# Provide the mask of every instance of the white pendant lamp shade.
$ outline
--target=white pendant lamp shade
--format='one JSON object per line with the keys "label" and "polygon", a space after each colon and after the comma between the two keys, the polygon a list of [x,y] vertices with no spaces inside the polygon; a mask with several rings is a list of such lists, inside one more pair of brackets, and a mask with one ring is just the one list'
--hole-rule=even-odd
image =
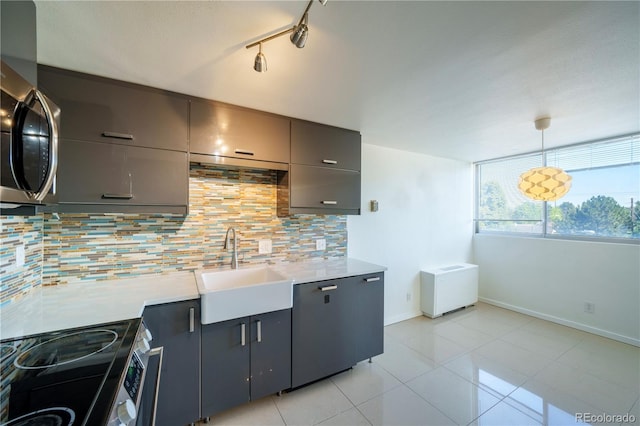
{"label": "white pendant lamp shade", "polygon": [[[519,190],[527,197],[538,201],[554,201],[559,199],[566,195],[570,189],[572,178],[560,168],[547,166],[543,166],[530,169],[520,175],[518,186]],[[542,154],[544,159],[544,130],[550,126],[550,118],[546,117],[535,121],[535,128],[542,131]]]}
{"label": "white pendant lamp shade", "polygon": [[538,167],[529,170],[520,175],[518,187],[524,195],[534,200],[543,201],[554,201],[559,199],[565,195],[570,189],[572,178],[560,168],[552,167]]}

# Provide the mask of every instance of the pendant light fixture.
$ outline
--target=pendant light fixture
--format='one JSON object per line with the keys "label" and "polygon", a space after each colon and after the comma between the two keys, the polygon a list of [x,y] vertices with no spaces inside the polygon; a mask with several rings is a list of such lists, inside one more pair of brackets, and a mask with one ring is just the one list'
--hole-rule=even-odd
{"label": "pendant light fixture", "polygon": [[533,168],[521,174],[519,179],[518,188],[524,195],[534,200],[543,201],[554,201],[560,199],[570,190],[572,177],[559,168],[546,166],[544,151],[544,130],[550,126],[550,117],[544,117],[535,120],[535,128],[542,131],[542,148],[541,153],[543,165],[542,167]]}
{"label": "pendant light fixture", "polygon": [[[256,56],[254,62],[254,69],[258,72],[266,72],[267,68],[266,63],[266,58],[262,51],[262,44],[273,39],[277,38],[286,34],[291,33],[290,40],[292,44],[299,48],[303,48],[305,46],[308,36],[309,31],[308,26],[308,12],[314,0],[310,0],[304,12],[297,25],[285,30],[259,40],[246,46],[247,49],[254,47],[257,45],[259,46],[259,52]],[[327,0],[318,0],[323,6],[326,4]]]}

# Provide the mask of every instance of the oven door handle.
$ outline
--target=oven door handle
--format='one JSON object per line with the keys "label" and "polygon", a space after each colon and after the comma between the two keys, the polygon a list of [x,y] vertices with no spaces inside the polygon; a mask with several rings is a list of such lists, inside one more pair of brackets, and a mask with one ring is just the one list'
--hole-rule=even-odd
{"label": "oven door handle", "polygon": [[155,356],[159,356],[159,360],[158,365],[156,381],[154,395],[154,400],[151,418],[151,426],[155,426],[157,410],[158,397],[160,385],[162,364],[163,364],[163,347],[161,346],[151,349],[149,352],[149,357]]}

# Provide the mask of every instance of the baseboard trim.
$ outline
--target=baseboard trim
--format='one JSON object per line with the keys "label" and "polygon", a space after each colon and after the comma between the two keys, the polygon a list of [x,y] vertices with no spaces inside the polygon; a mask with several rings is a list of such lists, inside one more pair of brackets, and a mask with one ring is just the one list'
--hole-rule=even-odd
{"label": "baseboard trim", "polygon": [[479,297],[479,300],[485,303],[489,304],[510,310],[524,314],[555,323],[591,333],[635,346],[640,347],[640,339],[633,338],[597,328],[573,321],[557,317],[506,303],[497,300],[481,297]]}

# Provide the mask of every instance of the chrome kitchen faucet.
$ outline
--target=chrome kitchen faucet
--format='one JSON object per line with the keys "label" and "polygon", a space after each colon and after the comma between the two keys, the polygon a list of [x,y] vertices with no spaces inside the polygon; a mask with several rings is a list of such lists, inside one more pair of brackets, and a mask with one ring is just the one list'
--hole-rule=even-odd
{"label": "chrome kitchen faucet", "polygon": [[228,247],[229,239],[229,235],[230,231],[232,231],[233,237],[233,251],[231,261],[231,268],[233,269],[237,269],[238,267],[237,244],[237,238],[235,229],[233,227],[229,227],[226,233],[225,241],[223,249],[224,247],[225,251]]}

